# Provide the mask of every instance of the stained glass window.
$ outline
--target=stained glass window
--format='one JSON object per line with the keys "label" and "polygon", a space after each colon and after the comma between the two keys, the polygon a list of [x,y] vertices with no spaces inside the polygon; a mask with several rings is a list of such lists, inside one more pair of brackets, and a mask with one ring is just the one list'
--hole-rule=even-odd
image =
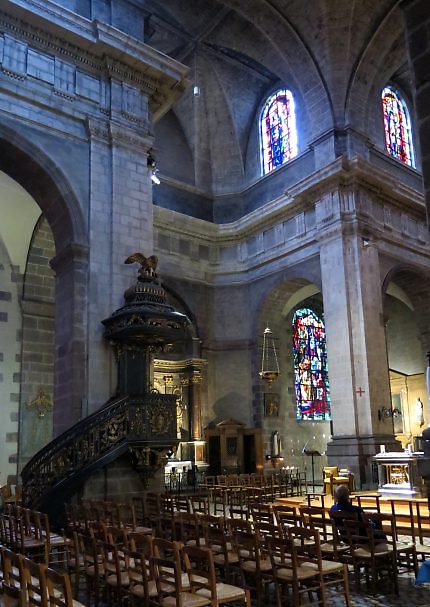
{"label": "stained glass window", "polygon": [[415,166],[410,119],[407,107],[400,95],[395,90],[390,87],[385,87],[382,92],[382,99],[386,147],[388,154],[410,166]]}
{"label": "stained glass window", "polygon": [[262,111],[260,121],[261,152],[262,172],[263,175],[270,172],[275,168],[283,164],[297,155],[297,136],[294,99],[290,90],[282,89],[270,96],[266,102]]}
{"label": "stained glass window", "polygon": [[296,402],[296,418],[300,420],[331,420],[330,403],[330,394],[327,368],[326,341],[325,327],[323,322],[312,310],[305,308],[301,308],[296,311],[293,318],[293,324],[294,340],[293,344]]}

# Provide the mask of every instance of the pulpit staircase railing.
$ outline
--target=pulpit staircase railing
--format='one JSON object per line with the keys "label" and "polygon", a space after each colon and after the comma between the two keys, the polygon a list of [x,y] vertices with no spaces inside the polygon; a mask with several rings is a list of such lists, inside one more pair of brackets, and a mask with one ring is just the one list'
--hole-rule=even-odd
{"label": "pulpit staircase railing", "polygon": [[91,474],[128,452],[133,465],[142,476],[144,481],[153,474],[155,470],[163,465],[168,453],[178,442],[176,434],[176,400],[174,395],[163,395],[153,392],[143,396],[135,397],[122,396],[110,400],[101,409],[81,420],[49,443],[37,453],[33,457],[22,470],[23,498],[25,506],[47,512],[55,519],[64,507],[64,502],[68,501],[79,489]]}

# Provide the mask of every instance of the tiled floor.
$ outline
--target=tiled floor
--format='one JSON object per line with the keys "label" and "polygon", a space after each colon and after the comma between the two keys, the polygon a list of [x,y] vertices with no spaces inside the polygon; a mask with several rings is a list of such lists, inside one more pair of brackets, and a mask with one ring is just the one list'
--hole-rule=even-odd
{"label": "tiled floor", "polygon": [[[353,607],[430,607],[430,585],[425,585],[418,587],[415,586],[415,577],[411,574],[403,574],[399,576],[399,596],[390,593],[382,594],[385,589],[381,588],[381,593],[374,596],[365,594],[364,587],[361,593],[356,592],[353,582],[351,582],[351,594]],[[328,607],[343,607],[345,602],[342,596],[329,598]]]}

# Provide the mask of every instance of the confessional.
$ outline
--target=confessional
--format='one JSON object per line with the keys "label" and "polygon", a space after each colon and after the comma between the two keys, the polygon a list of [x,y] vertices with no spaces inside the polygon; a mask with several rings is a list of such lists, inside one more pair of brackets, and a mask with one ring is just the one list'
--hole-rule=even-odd
{"label": "confessional", "polygon": [[211,474],[234,473],[253,473],[263,468],[263,447],[261,429],[257,428],[248,428],[239,421],[232,419],[228,419],[220,422],[214,427],[206,428],[205,432],[205,436],[208,446],[207,451],[208,455],[209,469]]}

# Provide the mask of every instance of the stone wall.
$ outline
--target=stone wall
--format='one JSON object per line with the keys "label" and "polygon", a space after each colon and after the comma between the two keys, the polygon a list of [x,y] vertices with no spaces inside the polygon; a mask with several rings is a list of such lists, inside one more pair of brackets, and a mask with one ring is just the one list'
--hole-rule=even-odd
{"label": "stone wall", "polygon": [[[22,384],[20,401],[19,456],[19,471],[32,455],[52,439],[52,422],[54,402],[54,355],[55,275],[48,262],[55,256],[55,246],[52,232],[45,218],[42,217],[36,225],[29,251],[24,277],[22,304],[23,323],[22,330],[21,378]],[[42,392],[49,405],[47,410],[38,410],[33,403]]]}
{"label": "stone wall", "polygon": [[8,253],[0,238],[0,279],[1,283],[0,298],[0,342],[2,346],[0,350],[0,380],[1,406],[0,459],[1,463],[0,478],[2,484],[10,482],[14,485],[17,481],[18,441],[18,421],[21,379],[20,371],[22,332],[22,322],[20,308],[20,300],[22,289],[22,269],[11,265]]}

